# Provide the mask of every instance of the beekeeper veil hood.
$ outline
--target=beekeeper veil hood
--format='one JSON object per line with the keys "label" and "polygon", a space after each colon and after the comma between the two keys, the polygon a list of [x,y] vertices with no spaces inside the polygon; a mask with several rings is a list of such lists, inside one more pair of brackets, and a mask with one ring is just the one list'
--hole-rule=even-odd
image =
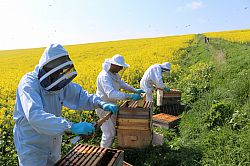
{"label": "beekeeper veil hood", "polygon": [[171,68],[171,64],[168,62],[163,62],[165,63],[161,64],[160,65],[162,69],[162,72],[170,72]]}
{"label": "beekeeper veil hood", "polygon": [[38,78],[41,85],[45,90],[50,91],[56,91],[61,89],[64,87],[74,79],[77,75],[77,73],[71,60],[68,55],[68,52],[64,49],[62,45],[58,44],[52,44],[46,48],[39,62],[39,67]]}

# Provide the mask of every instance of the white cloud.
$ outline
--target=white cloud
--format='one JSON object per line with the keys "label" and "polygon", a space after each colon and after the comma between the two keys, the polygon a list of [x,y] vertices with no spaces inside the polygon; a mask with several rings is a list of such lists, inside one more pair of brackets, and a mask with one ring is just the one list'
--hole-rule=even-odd
{"label": "white cloud", "polygon": [[201,8],[205,5],[203,5],[203,2],[199,1],[193,1],[193,2],[186,4],[183,6],[177,8],[177,11],[181,12],[179,11],[192,10],[196,10]]}

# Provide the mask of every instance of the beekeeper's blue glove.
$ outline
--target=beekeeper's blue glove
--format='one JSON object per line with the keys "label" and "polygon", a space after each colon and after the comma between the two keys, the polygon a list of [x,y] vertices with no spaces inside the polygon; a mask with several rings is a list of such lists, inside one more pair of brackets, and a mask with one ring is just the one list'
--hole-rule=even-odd
{"label": "beekeeper's blue glove", "polygon": [[145,91],[141,89],[136,89],[136,93],[142,94],[140,93],[145,93]]}
{"label": "beekeeper's blue glove", "polygon": [[129,99],[136,101],[136,100],[140,100],[141,98],[142,97],[138,94],[126,94],[126,98]]}
{"label": "beekeeper's blue glove", "polygon": [[171,90],[170,89],[166,87],[165,90],[166,92],[170,92]]}
{"label": "beekeeper's blue glove", "polygon": [[100,108],[101,108],[106,111],[113,112],[111,113],[116,114],[118,110],[118,106],[114,104],[109,103],[101,101],[102,102],[98,102],[100,103],[98,104]]}
{"label": "beekeeper's blue glove", "polygon": [[95,132],[95,128],[94,128],[93,124],[86,122],[81,122],[79,123],[73,123],[71,127],[71,132],[78,135],[89,135]]}

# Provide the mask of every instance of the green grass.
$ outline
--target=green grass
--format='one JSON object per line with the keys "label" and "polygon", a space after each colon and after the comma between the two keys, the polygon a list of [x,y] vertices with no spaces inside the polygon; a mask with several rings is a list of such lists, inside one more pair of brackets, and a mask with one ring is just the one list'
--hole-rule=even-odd
{"label": "green grass", "polygon": [[171,86],[182,90],[183,94],[182,98],[182,102],[188,105],[188,111],[183,113],[178,132],[163,130],[161,131],[166,138],[163,147],[151,147],[147,149],[139,151],[125,151],[125,161],[135,165],[191,165],[189,166],[198,165],[250,165],[250,120],[250,101],[249,97],[250,93],[250,46],[248,43],[244,44],[230,42],[220,39],[211,39],[209,44],[203,43],[203,35],[198,35],[195,39],[185,51],[180,61],[174,62],[180,64],[181,68],[181,72],[172,74],[175,78],[168,79],[173,81]]}

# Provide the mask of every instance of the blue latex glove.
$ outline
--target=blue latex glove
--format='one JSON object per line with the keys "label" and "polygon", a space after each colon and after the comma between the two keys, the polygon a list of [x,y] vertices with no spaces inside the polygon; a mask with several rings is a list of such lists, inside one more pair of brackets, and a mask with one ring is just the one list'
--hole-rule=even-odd
{"label": "blue latex glove", "polygon": [[145,91],[141,89],[136,89],[136,93],[142,94],[140,93],[145,93]]}
{"label": "blue latex glove", "polygon": [[166,87],[165,90],[166,92],[170,92],[171,90],[170,89]]}
{"label": "blue latex glove", "polygon": [[93,124],[86,122],[79,122],[81,123],[76,123],[72,124],[71,128],[71,132],[78,135],[89,135],[95,132],[95,128],[94,128]]}
{"label": "blue latex glove", "polygon": [[101,101],[103,102],[101,102],[97,105],[101,106],[99,107],[106,111],[113,112],[111,113],[116,114],[118,110],[118,106],[117,105],[105,102]]}
{"label": "blue latex glove", "polygon": [[138,94],[128,94],[128,98],[134,101],[142,99],[140,98],[142,97]]}

